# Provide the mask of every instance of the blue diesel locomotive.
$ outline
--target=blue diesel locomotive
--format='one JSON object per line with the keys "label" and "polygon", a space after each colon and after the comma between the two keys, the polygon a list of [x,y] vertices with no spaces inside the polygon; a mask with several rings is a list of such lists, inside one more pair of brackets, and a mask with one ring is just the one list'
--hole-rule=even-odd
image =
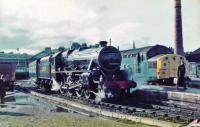
{"label": "blue diesel locomotive", "polygon": [[128,71],[129,76],[129,80],[133,80],[134,79],[139,84],[155,84],[172,85],[176,82],[173,81],[176,79],[176,74],[179,64],[180,66],[181,61],[184,61],[188,73],[188,61],[184,58],[186,57],[174,54],[173,54],[172,50],[167,47],[160,45],[154,45],[156,46],[151,46],[135,49],[133,49],[121,51],[123,57],[122,62],[122,67],[126,70]]}

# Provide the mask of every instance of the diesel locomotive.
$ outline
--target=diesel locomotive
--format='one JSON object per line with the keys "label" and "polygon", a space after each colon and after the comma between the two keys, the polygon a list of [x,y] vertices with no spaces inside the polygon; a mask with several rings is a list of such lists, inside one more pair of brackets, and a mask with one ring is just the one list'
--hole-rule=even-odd
{"label": "diesel locomotive", "polygon": [[43,87],[47,90],[51,90],[55,91],[59,90],[62,94],[66,94],[70,95],[74,94],[78,96],[83,96],[86,98],[92,98],[97,97],[109,99],[107,98],[118,98],[122,96],[126,95],[130,93],[131,89],[136,87],[136,83],[132,80],[128,80],[128,76],[125,70],[119,69],[122,61],[122,57],[120,51],[116,48],[112,46],[107,46],[107,41],[102,41],[95,47],[91,47],[83,46],[78,49],[71,49],[63,52],[59,52],[55,54],[48,56],[42,58],[34,62],[29,65],[32,73],[36,76],[36,82],[39,87]]}
{"label": "diesel locomotive", "polygon": [[188,68],[189,64],[185,57],[179,55],[173,54],[172,50],[170,48],[160,45],[154,45],[156,46],[151,46],[135,49],[133,49],[121,51],[122,53],[123,58],[122,63],[122,67],[126,68],[128,70],[129,74],[129,80],[133,79],[139,83],[140,84],[150,84],[169,85],[174,85],[176,80],[178,67],[180,65],[181,61],[184,61],[186,69],[186,75],[188,75]]}

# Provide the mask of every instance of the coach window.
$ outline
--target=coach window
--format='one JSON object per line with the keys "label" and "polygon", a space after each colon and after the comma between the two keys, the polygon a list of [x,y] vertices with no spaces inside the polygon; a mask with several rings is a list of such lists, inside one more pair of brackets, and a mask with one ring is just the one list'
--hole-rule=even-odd
{"label": "coach window", "polygon": [[157,68],[157,63],[155,62],[149,62],[148,65],[149,68]]}

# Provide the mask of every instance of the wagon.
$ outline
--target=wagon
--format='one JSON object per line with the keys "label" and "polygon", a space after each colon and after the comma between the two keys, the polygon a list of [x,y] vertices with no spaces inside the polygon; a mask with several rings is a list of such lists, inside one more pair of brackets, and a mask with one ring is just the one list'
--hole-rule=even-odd
{"label": "wagon", "polygon": [[6,90],[13,90],[14,86],[15,78],[16,69],[15,64],[6,62],[1,62],[0,65],[0,76],[3,76],[6,88]]}

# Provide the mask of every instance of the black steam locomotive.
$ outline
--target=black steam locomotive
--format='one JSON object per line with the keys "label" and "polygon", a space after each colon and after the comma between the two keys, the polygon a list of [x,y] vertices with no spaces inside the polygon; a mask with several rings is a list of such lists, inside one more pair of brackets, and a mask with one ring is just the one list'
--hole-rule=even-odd
{"label": "black steam locomotive", "polygon": [[47,90],[52,90],[54,91],[59,90],[63,94],[68,94],[70,95],[75,94],[78,96],[84,96],[87,98],[92,98],[96,97],[105,98],[113,98],[128,94],[130,93],[130,89],[136,87],[136,83],[127,79],[127,73],[125,70],[121,70],[120,68],[122,57],[120,51],[116,48],[112,46],[107,46],[107,41],[101,41],[98,46],[92,48],[84,47],[79,48],[81,49],[72,50],[68,50],[63,52],[59,52],[53,55],[42,58],[30,64],[31,66],[35,65],[34,67],[36,70],[36,82],[40,87],[44,87]]}

